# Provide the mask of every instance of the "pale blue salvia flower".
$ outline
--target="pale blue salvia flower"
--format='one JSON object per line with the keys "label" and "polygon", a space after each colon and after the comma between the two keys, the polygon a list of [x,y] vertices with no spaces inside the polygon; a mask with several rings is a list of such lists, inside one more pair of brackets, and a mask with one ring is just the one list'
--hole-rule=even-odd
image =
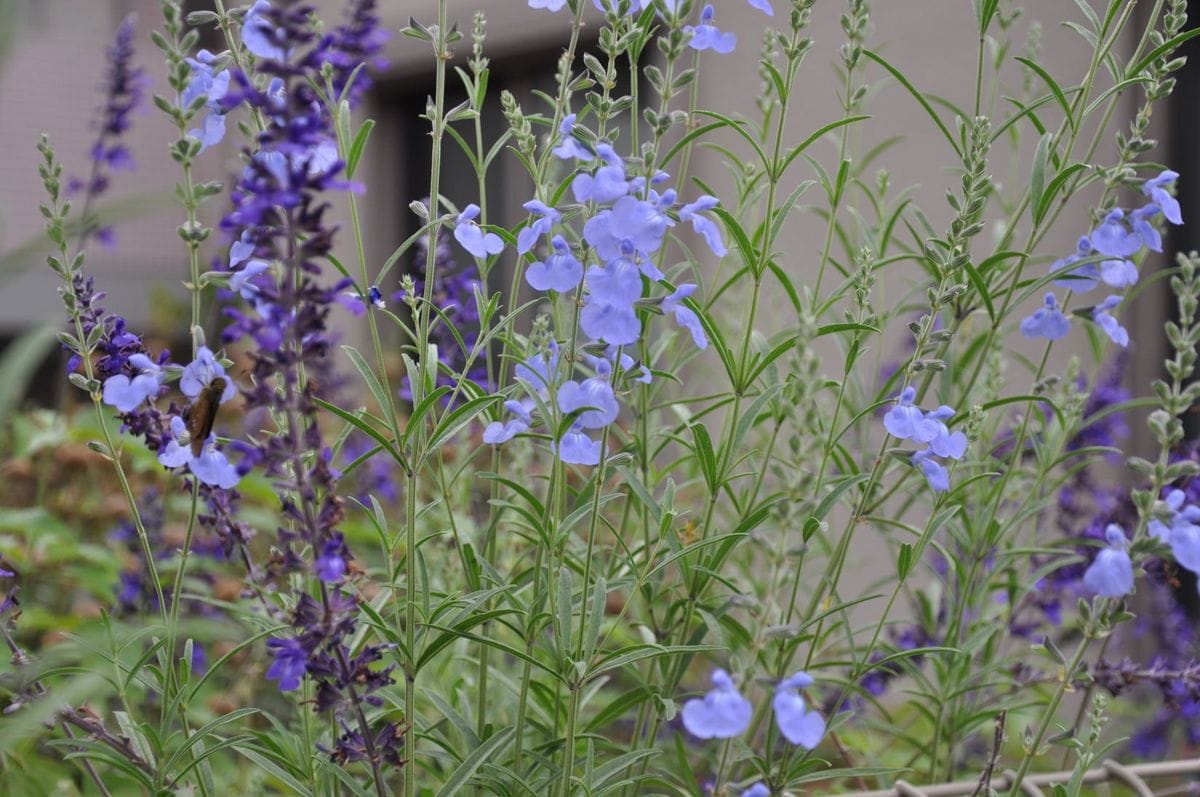
{"label": "pale blue salvia flower", "polygon": [[580,382],[570,380],[561,385],[557,392],[557,401],[559,409],[566,415],[583,409],[576,419],[576,424],[584,429],[598,429],[608,425],[615,421],[620,409],[612,387],[604,378],[592,377]]}
{"label": "pale blue salvia flower", "polygon": [[752,719],[753,705],[739,693],[728,673],[722,669],[715,669],[710,678],[714,688],[702,698],[694,698],[685,702],[680,713],[682,723],[689,733],[701,739],[724,739],[739,736],[747,730]]}
{"label": "pale blue salvia flower", "polygon": [[199,481],[207,485],[224,489],[232,489],[240,480],[240,476],[235,466],[227,460],[226,455],[217,449],[215,443],[215,436],[211,436],[205,445],[200,456],[191,458],[188,464],[190,470]]}
{"label": "pale blue salvia flower", "polygon": [[1134,263],[1126,259],[1112,259],[1103,261],[1099,265],[1100,278],[1103,282],[1111,287],[1120,289],[1132,286],[1138,281],[1138,272]]}
{"label": "pale blue salvia flower", "polygon": [[191,456],[190,451],[181,441],[187,434],[186,424],[180,416],[171,416],[169,423],[168,443],[159,452],[157,458],[160,464],[169,468],[181,467],[189,462]]}
{"label": "pale blue salvia flower", "polygon": [[1099,253],[1108,257],[1125,258],[1134,254],[1142,248],[1143,243],[1140,236],[1130,231],[1124,222],[1124,212],[1117,207],[1108,213],[1099,227],[1091,233],[1090,240],[1092,247]]}
{"label": "pale blue salvia flower", "polygon": [[770,797],[770,790],[765,784],[760,781],[752,785],[741,792],[740,797]]}
{"label": "pale blue salvia flower", "polygon": [[[226,376],[225,369],[216,359],[212,352],[205,346],[201,346],[197,352],[195,359],[184,368],[180,380],[180,390],[187,396],[194,399],[200,394],[202,390],[216,378]],[[225,403],[236,395],[237,389],[232,380],[227,379],[225,388],[220,399],[220,403]]]}
{"label": "pale blue salvia flower", "polygon": [[580,203],[591,202],[606,204],[613,202],[629,193],[630,189],[623,166],[609,164],[600,167],[594,174],[580,173],[572,181],[571,188],[576,201]]}
{"label": "pale blue salvia flower", "polygon": [[601,444],[598,440],[591,439],[583,430],[579,424],[575,424],[564,435],[557,448],[558,456],[563,463],[590,466],[599,465]]}
{"label": "pale blue salvia flower", "polygon": [[457,217],[454,229],[454,237],[466,251],[478,258],[485,258],[490,255],[499,254],[503,249],[503,241],[497,234],[490,232],[485,233],[474,220],[480,215],[480,209],[478,205],[471,203]]}
{"label": "pale blue salvia flower", "polygon": [[201,49],[194,58],[186,59],[190,67],[189,81],[181,96],[181,106],[186,109],[201,96],[206,98],[205,104],[197,119],[199,126],[189,131],[188,135],[201,143],[200,152],[220,142],[225,134],[225,118],[220,101],[224,98],[228,91],[230,80],[230,73],[228,68],[215,73],[212,65],[218,59],[209,50]]}
{"label": "pale blue salvia flower", "polygon": [[761,11],[769,16],[773,16],[773,8],[770,0],[748,0],[749,5],[757,10]]}
{"label": "pale blue salvia flower", "polygon": [[777,725],[781,733],[789,742],[809,750],[816,748],[825,732],[826,724],[820,713],[809,709],[799,690],[806,688],[813,683],[813,678],[801,670],[778,684],[773,701],[773,706]]}
{"label": "pale blue salvia flower", "polygon": [[703,8],[698,26],[684,26],[684,32],[692,34],[688,45],[697,51],[710,50],[722,54],[732,53],[736,46],[736,37],[734,33],[720,31],[713,23],[715,12],[713,5],[709,4]]}
{"label": "pale blue salvia flower", "polygon": [[274,29],[263,14],[272,7],[268,0],[257,0],[244,17],[242,29],[242,43],[255,57],[280,61],[284,61],[287,57],[286,47],[279,43],[280,32]]}
{"label": "pale blue salvia flower", "polygon": [[679,214],[682,221],[690,221],[695,232],[701,235],[712,252],[718,257],[723,257],[727,252],[720,230],[716,223],[702,213],[710,210],[719,204],[719,199],[705,194],[692,203],[684,205],[680,210]]}
{"label": "pale blue salvia flower", "polygon": [[1093,250],[1089,236],[1082,236],[1077,243],[1076,251],[1070,255],[1053,263],[1050,269],[1052,273],[1062,274],[1053,284],[1057,287],[1067,289],[1082,293],[1090,291],[1097,285],[1099,274],[1096,264],[1092,263],[1086,263],[1070,270],[1066,270],[1075,263],[1091,255]]}
{"label": "pale blue salvia flower", "polygon": [[1148,523],[1147,529],[1150,535],[1165,542],[1169,541],[1172,526],[1177,522],[1180,516],[1180,511],[1183,507],[1186,499],[1186,493],[1179,489],[1173,489],[1162,499],[1168,508],[1169,516],[1169,524],[1153,517]]}
{"label": "pale blue salvia flower", "polygon": [[[954,409],[944,405],[937,409],[925,414],[920,425],[918,437],[923,442],[928,442],[930,450],[938,456],[956,459],[961,459],[965,454],[968,442],[964,433],[960,431],[951,432],[945,422],[950,419],[956,414]],[[922,439],[928,436],[928,440]]]}
{"label": "pale blue salvia flower", "polygon": [[1093,320],[1113,342],[1122,347],[1127,347],[1130,339],[1128,332],[1120,324],[1110,311],[1116,308],[1123,300],[1118,296],[1110,296],[1093,308],[1092,315]]}
{"label": "pale blue salvia flower", "polygon": [[700,319],[694,311],[682,302],[695,291],[697,286],[693,284],[682,284],[673,293],[663,298],[662,307],[664,313],[672,313],[677,323],[690,333],[695,344],[701,351],[708,346],[708,339]]}
{"label": "pale blue salvia flower", "polygon": [[485,428],[482,438],[484,443],[498,445],[509,441],[517,435],[527,431],[532,423],[531,410],[533,406],[532,400],[526,399],[521,401],[511,400],[505,402],[504,407],[513,417],[506,421],[496,421],[491,423]]}
{"label": "pale blue salvia flower", "polygon": [[911,462],[921,470],[931,488],[936,492],[944,492],[949,490],[949,474],[947,469],[933,457],[933,452],[929,449],[914,452]]}
{"label": "pale blue salvia flower", "polygon": [[1047,293],[1044,298],[1044,306],[1020,322],[1020,331],[1026,337],[1031,339],[1041,337],[1051,340],[1058,340],[1064,337],[1069,333],[1070,327],[1069,319],[1060,311],[1056,298],[1053,293]]}
{"label": "pale blue salvia flower", "polygon": [[628,254],[627,248],[631,247],[634,252],[647,255],[658,250],[668,227],[674,223],[654,203],[627,195],[616,200],[611,209],[606,209],[589,219],[584,226],[584,237],[596,250],[600,258],[607,261]]}
{"label": "pale blue salvia flower", "polygon": [[158,461],[165,467],[174,468],[186,465],[198,480],[207,485],[224,489],[231,489],[239,482],[240,477],[235,466],[230,463],[222,452],[216,448],[215,435],[210,435],[198,457],[192,455],[190,447],[180,442],[187,434],[185,422],[178,416],[172,416],[169,423],[169,438],[167,444],[158,453]]}
{"label": "pale blue salvia flower", "polygon": [[1128,541],[1124,531],[1117,524],[1109,524],[1106,528],[1107,547],[1100,551],[1095,559],[1085,572],[1083,582],[1088,589],[1103,597],[1116,598],[1126,595],[1133,590],[1134,577],[1132,563],[1126,548]]}
{"label": "pale blue salvia flower", "polygon": [[524,209],[537,216],[537,217],[518,233],[517,244],[517,254],[522,255],[531,251],[542,237],[551,231],[553,225],[561,219],[561,212],[537,200],[531,200],[523,204]]}
{"label": "pale blue salvia flower", "polygon": [[559,11],[566,5],[566,0],[528,0],[529,7],[533,9],[543,9],[555,12]]}
{"label": "pale blue salvia flower", "polygon": [[229,264],[231,269],[241,263],[252,257],[255,251],[256,247],[252,237],[252,230],[248,230],[244,231],[239,239],[231,244],[229,252]]}
{"label": "pale blue salvia flower", "polygon": [[1194,523],[1185,521],[1181,522],[1177,521],[1170,528],[1169,543],[1176,562],[1187,570],[1200,575],[1200,527]]}
{"label": "pale blue salvia flower", "polygon": [[904,440],[914,438],[918,432],[918,427],[924,417],[923,413],[918,407],[912,406],[916,396],[916,388],[908,385],[902,392],[897,400],[897,404],[884,416],[883,423],[889,434],[899,439]]}
{"label": "pale blue salvia flower", "polygon": [[526,270],[525,277],[530,286],[539,291],[552,290],[563,294],[574,289],[580,284],[583,277],[583,267],[579,260],[575,258],[567,241],[560,235],[555,235],[552,241],[553,252],[545,260],[532,263]]}
{"label": "pale blue salvia flower", "polygon": [[[598,377],[609,378],[617,358],[618,346],[610,345],[605,350],[603,358],[584,353],[583,359],[595,372]],[[648,384],[652,383],[652,375],[649,369],[643,364],[639,366],[633,357],[621,350],[619,358],[620,366],[623,373],[628,374],[637,368],[639,374],[634,378],[638,383]]]}
{"label": "pale blue salvia flower", "polygon": [[260,289],[252,280],[269,269],[269,264],[265,261],[257,259],[251,259],[239,270],[231,274],[228,285],[229,290],[238,293],[244,300],[251,301],[259,294]]}
{"label": "pale blue salvia flower", "polygon": [[1165,543],[1169,543],[1176,528],[1182,528],[1181,534],[1188,537],[1191,533],[1186,527],[1200,525],[1200,507],[1189,504],[1185,505],[1186,493],[1178,489],[1173,489],[1165,496],[1164,501],[1168,510],[1168,523],[1164,523],[1156,518],[1150,520],[1148,524],[1148,530],[1151,536],[1158,538]]}
{"label": "pale blue salvia flower", "polygon": [[595,155],[572,135],[577,115],[573,113],[565,116],[559,126],[559,131],[562,137],[562,143],[552,150],[553,154],[560,159],[567,160],[592,160]]}
{"label": "pale blue salvia flower", "polygon": [[586,282],[589,294],[580,315],[580,326],[591,339],[619,346],[635,343],[641,335],[641,324],[634,308],[635,303],[641,298],[642,286],[640,273],[637,267],[626,259],[618,258],[609,261],[604,267],[594,266],[588,267]]}
{"label": "pale blue salvia flower", "polygon": [[131,412],[148,399],[157,397],[161,384],[162,369],[143,353],[137,353],[129,357],[129,364],[138,371],[132,378],[125,374],[116,374],[105,379],[103,386],[102,401],[123,413]]}
{"label": "pale blue salvia flower", "polygon": [[1165,186],[1173,184],[1179,177],[1179,173],[1169,170],[1165,170],[1143,184],[1142,191],[1151,198],[1152,202],[1160,208],[1165,218],[1174,225],[1179,225],[1183,223],[1180,207],[1178,200],[1166,190]]}
{"label": "pale blue salvia flower", "polygon": [[1130,215],[1132,229],[1146,247],[1156,253],[1162,253],[1162,238],[1160,233],[1154,225],[1150,224],[1148,220],[1162,211],[1157,204],[1151,203],[1141,208],[1134,210]]}
{"label": "pale blue salvia flower", "polygon": [[531,386],[537,394],[544,397],[548,397],[548,390],[555,382],[555,376],[558,368],[559,354],[559,347],[556,341],[551,340],[545,352],[537,353],[517,365],[514,370],[515,377]]}

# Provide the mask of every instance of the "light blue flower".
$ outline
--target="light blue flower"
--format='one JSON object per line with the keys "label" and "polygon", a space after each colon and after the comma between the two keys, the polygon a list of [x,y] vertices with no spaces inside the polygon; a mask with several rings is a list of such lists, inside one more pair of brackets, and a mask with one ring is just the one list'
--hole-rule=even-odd
{"label": "light blue flower", "polygon": [[230,463],[222,452],[217,449],[215,443],[215,436],[210,436],[199,457],[192,457],[189,462],[189,470],[204,484],[225,489],[231,489],[239,482],[240,478],[235,466]]}
{"label": "light blue flower", "polygon": [[811,685],[814,680],[806,673],[801,671],[794,674],[777,685],[773,705],[777,725],[781,733],[789,742],[809,750],[816,748],[825,732],[826,726],[825,720],[818,712],[809,710],[799,691]]}
{"label": "light blue flower", "polygon": [[167,444],[158,452],[158,462],[165,467],[172,468],[180,467],[187,464],[191,458],[191,454],[189,448],[180,442],[187,434],[186,425],[180,416],[171,416],[169,423],[169,438]]}
{"label": "light blue flower", "polygon": [[641,277],[637,267],[624,258],[615,258],[604,267],[592,266],[588,268],[586,282],[589,294],[580,315],[580,327],[592,339],[619,346],[631,344],[637,341],[641,332],[641,324],[634,309],[635,302],[640,299],[642,290]]}
{"label": "light blue flower", "polygon": [[190,67],[189,81],[181,96],[181,106],[185,109],[202,96],[206,98],[205,104],[195,119],[200,126],[189,131],[188,135],[201,143],[200,153],[220,142],[225,135],[225,117],[221,110],[220,100],[227,94],[230,81],[230,73],[228,68],[215,73],[212,64],[218,59],[206,49],[201,49],[195,58],[186,59]]}
{"label": "light blue flower", "polygon": [[701,235],[712,252],[718,257],[723,257],[727,252],[719,227],[713,220],[701,214],[717,206],[719,202],[715,197],[703,195],[694,202],[683,206],[679,213],[681,220],[691,222],[694,230],[697,234]]}
{"label": "light blue flower", "polygon": [[565,433],[557,448],[559,457],[563,463],[590,466],[595,466],[599,464],[601,443],[597,440],[591,439],[577,423]]}
{"label": "light blue flower", "polygon": [[1143,243],[1141,237],[1128,229],[1123,221],[1124,215],[1122,209],[1113,209],[1107,214],[1099,227],[1090,234],[1090,241],[1094,249],[1102,255],[1115,258],[1125,258],[1134,254],[1142,248]]}
{"label": "light blue flower", "polygon": [[1093,308],[1092,317],[1094,321],[1108,336],[1113,342],[1122,347],[1127,347],[1130,339],[1127,331],[1110,312],[1120,304],[1122,300],[1120,296],[1109,296],[1098,305]]}
{"label": "light blue flower", "polygon": [[583,410],[576,419],[576,424],[584,429],[600,429],[616,420],[620,408],[611,385],[604,378],[592,377],[579,382],[572,380],[561,385],[557,392],[557,405],[564,415]]}
{"label": "light blue flower", "polygon": [[243,232],[238,241],[231,244],[229,252],[229,264],[231,269],[254,255],[256,247],[252,239],[252,231],[248,229]]}
{"label": "light blue flower", "polygon": [[690,47],[698,51],[710,49],[721,54],[731,53],[736,48],[736,36],[733,32],[722,32],[712,24],[716,11],[711,3],[703,7],[698,26],[684,26],[684,32],[692,34],[688,43]]}
{"label": "light blue flower", "polygon": [[697,286],[693,284],[681,284],[673,293],[663,298],[662,306],[663,312],[673,314],[677,323],[689,332],[697,348],[704,350],[708,344],[708,339],[700,319],[694,311],[682,302],[695,291]]}
{"label": "light blue flower", "polygon": [[668,227],[674,224],[656,204],[627,195],[616,200],[611,209],[602,211],[588,220],[584,226],[584,237],[596,250],[600,258],[607,261],[628,254],[626,245],[642,255],[647,255],[658,250]]}
{"label": "light blue flower", "polygon": [[630,187],[626,179],[624,167],[604,164],[594,174],[580,173],[572,181],[571,188],[576,201],[580,203],[593,202],[600,204],[608,204],[629,193]]}
{"label": "light blue flower", "polygon": [[1058,340],[1066,336],[1070,330],[1070,323],[1066,316],[1060,311],[1057,301],[1053,293],[1047,293],[1044,298],[1044,306],[1020,322],[1020,331],[1026,337],[1031,339],[1041,337],[1051,340]]}
{"label": "light blue flower", "polygon": [[757,10],[761,11],[769,16],[773,16],[773,8],[770,0],[748,0],[749,5]]}
{"label": "light blue flower", "polygon": [[907,386],[897,399],[897,404],[884,416],[883,423],[889,434],[899,439],[904,440],[913,438],[917,433],[918,426],[925,416],[921,410],[913,405],[916,395],[916,389],[912,386]]}
{"label": "light blue flower", "polygon": [[257,57],[279,61],[285,61],[287,57],[287,51],[275,41],[275,31],[264,15],[272,7],[268,0],[257,0],[247,13],[243,21],[242,32],[242,41],[247,50]]}
{"label": "light blue flower", "polygon": [[553,12],[559,11],[566,5],[566,0],[528,0],[529,7],[533,9],[544,9]]}
{"label": "light blue flower", "polygon": [[693,698],[684,703],[680,714],[683,725],[691,734],[701,739],[717,738],[722,739],[735,737],[745,732],[750,724],[753,712],[753,705],[739,693],[729,675],[722,669],[715,669],[711,677],[714,688],[702,698]]}
{"label": "light blue flower", "polygon": [[490,255],[499,254],[503,249],[503,241],[497,234],[490,232],[485,233],[474,220],[480,215],[480,207],[472,202],[457,217],[453,234],[455,238],[465,250],[477,258],[485,258]]}
{"label": "light blue flower", "polygon": [[252,282],[253,278],[269,270],[269,264],[265,261],[257,259],[251,259],[239,270],[232,273],[228,285],[230,291],[236,292],[245,300],[252,301],[260,291],[259,287]]}
{"label": "light blue flower", "polygon": [[210,435],[198,457],[193,456],[189,445],[183,443],[188,431],[184,422],[179,416],[172,416],[169,422],[169,438],[167,443],[158,454],[158,460],[164,467],[175,468],[187,465],[194,476],[201,482],[207,485],[227,489],[234,487],[240,479],[237,470],[217,448],[215,435]]}
{"label": "light blue flower", "polygon": [[1135,285],[1139,277],[1137,267],[1132,261],[1125,259],[1111,259],[1102,261],[1099,266],[1100,277],[1103,282],[1111,287],[1121,289]]}
{"label": "light blue flower", "polygon": [[590,160],[594,158],[594,154],[576,139],[572,134],[577,115],[573,113],[565,116],[560,124],[559,130],[562,140],[560,144],[552,150],[553,154],[560,159],[567,160]]}
{"label": "light blue flower", "polygon": [[945,422],[952,418],[957,413],[951,408],[944,405],[926,414],[920,425],[918,439],[929,444],[929,449],[939,457],[947,457],[958,460],[964,456],[968,444],[968,440],[963,432],[958,431],[951,432]]}
{"label": "light blue flower", "polygon": [[571,291],[579,285],[583,277],[583,267],[579,260],[572,254],[570,246],[561,235],[556,235],[552,242],[553,252],[545,260],[532,263],[525,272],[525,277],[530,286],[539,291],[553,290],[560,293]]}
{"label": "light blue flower", "polygon": [[1130,213],[1132,231],[1137,234],[1147,248],[1158,253],[1162,253],[1162,238],[1158,229],[1148,221],[1161,211],[1157,204],[1151,203]]}
{"label": "light blue flower", "polygon": [[752,785],[741,792],[740,797],[770,797],[770,790],[765,784],[760,781]]}
{"label": "light blue flower", "polygon": [[523,204],[524,209],[538,216],[518,233],[517,244],[517,254],[522,255],[532,250],[540,239],[552,229],[553,225],[561,219],[561,212],[537,200],[531,200]]}
{"label": "light blue flower", "polygon": [[1083,293],[1091,290],[1098,284],[1099,272],[1095,263],[1087,263],[1069,270],[1068,267],[1092,254],[1093,250],[1089,237],[1083,236],[1078,240],[1076,251],[1070,255],[1053,263],[1050,269],[1052,273],[1062,274],[1053,284],[1057,287]]}
{"label": "light blue flower", "polygon": [[559,347],[556,341],[550,341],[545,351],[535,354],[517,365],[514,370],[515,377],[531,386],[536,393],[544,397],[548,395],[548,389],[555,383],[559,357]]}
{"label": "light blue flower", "polygon": [[504,407],[513,417],[505,422],[494,421],[485,428],[482,439],[487,444],[498,445],[509,441],[517,435],[527,431],[532,423],[531,411],[533,404],[532,400],[525,399],[521,401],[509,400],[504,403]]}
{"label": "light blue flower", "polygon": [[929,449],[924,449],[913,453],[911,462],[920,469],[926,478],[929,485],[936,492],[944,492],[949,490],[949,474],[946,468],[934,458],[933,452]]}
{"label": "light blue flower", "polygon": [[1175,522],[1171,527],[1169,539],[1169,544],[1176,561],[1179,565],[1200,576],[1200,526],[1190,522]]}
{"label": "light blue flower", "polygon": [[[213,379],[226,376],[225,369],[216,359],[211,351],[205,346],[201,346],[197,352],[195,359],[184,368],[180,380],[180,390],[190,398],[195,399],[201,392]],[[221,396],[220,403],[225,403],[236,395],[237,388],[231,379],[226,379],[226,386]]]}
{"label": "light blue flower", "polygon": [[1178,200],[1166,190],[1165,186],[1173,184],[1179,177],[1179,173],[1169,170],[1165,170],[1143,183],[1142,190],[1162,211],[1166,219],[1175,226],[1183,223]]}
{"label": "light blue flower", "polygon": [[132,377],[124,374],[117,374],[109,377],[103,382],[102,402],[124,413],[131,412],[148,399],[157,397],[161,384],[162,369],[145,355],[140,353],[130,356],[129,363],[139,372]]}
{"label": "light blue flower", "polygon": [[1108,598],[1117,598],[1128,594],[1133,589],[1134,577],[1131,559],[1126,551],[1127,539],[1121,527],[1115,524],[1109,524],[1106,528],[1107,547],[1100,551],[1084,574],[1083,583],[1091,591]]}

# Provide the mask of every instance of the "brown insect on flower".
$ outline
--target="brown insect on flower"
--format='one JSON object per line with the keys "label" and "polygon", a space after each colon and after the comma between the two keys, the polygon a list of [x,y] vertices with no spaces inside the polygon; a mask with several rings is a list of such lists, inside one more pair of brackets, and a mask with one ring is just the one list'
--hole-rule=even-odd
{"label": "brown insect on flower", "polygon": [[184,412],[183,417],[189,433],[191,450],[194,457],[199,457],[204,445],[212,431],[222,396],[227,386],[227,381],[221,377],[215,377],[205,386],[193,402]]}

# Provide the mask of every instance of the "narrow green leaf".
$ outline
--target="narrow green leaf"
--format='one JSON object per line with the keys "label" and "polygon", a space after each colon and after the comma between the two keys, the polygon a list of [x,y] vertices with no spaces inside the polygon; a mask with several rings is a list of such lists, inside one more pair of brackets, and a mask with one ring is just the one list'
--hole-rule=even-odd
{"label": "narrow green leaf", "polygon": [[346,158],[346,164],[345,171],[348,180],[353,178],[369,137],[375,125],[374,119],[367,119],[362,124],[351,145]]}

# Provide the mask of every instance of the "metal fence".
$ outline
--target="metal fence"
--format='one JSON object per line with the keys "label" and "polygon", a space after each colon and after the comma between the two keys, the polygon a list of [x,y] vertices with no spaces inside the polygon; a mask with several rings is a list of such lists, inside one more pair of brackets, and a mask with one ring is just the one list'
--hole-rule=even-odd
{"label": "metal fence", "polygon": [[[1107,782],[1123,786],[1139,797],[1161,797],[1168,792],[1152,790],[1147,780],[1200,775],[1200,758],[1175,761],[1127,766],[1107,759],[1101,767],[1089,770],[1083,775],[1083,784],[1089,785]],[[955,797],[959,795],[982,795],[987,793],[979,780],[963,781],[921,787],[899,780],[892,789],[857,792],[847,797]],[[1068,783],[1073,775],[1071,771],[1026,775],[1019,790],[1029,797],[1046,797],[1042,787]],[[991,788],[1002,793],[1011,786],[1015,773],[1006,770],[991,779]],[[1171,790],[1171,794],[1200,794],[1200,782]]]}

